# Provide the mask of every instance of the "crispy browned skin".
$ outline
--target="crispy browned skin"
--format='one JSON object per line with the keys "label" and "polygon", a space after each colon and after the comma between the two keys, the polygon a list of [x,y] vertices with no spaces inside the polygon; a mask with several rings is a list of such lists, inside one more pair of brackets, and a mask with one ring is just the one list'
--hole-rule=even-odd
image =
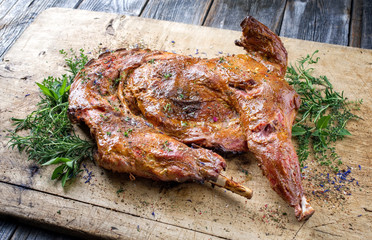
{"label": "crispy browned skin", "polygon": [[116,171],[131,173],[135,175],[165,181],[180,181],[195,180],[200,181],[217,178],[218,174],[226,165],[224,159],[210,150],[202,149],[193,149],[161,132],[142,117],[134,115],[127,106],[126,102],[121,102],[118,87],[124,83],[126,74],[147,61],[146,57],[154,53],[144,50],[135,50],[127,51],[123,50],[103,55],[96,61],[89,62],[76,78],[71,89],[69,101],[69,111],[70,117],[74,122],[83,121],[87,124],[96,140],[98,149],[97,161],[102,167]]}
{"label": "crispy browned skin", "polygon": [[216,179],[219,173],[225,166],[224,159],[212,151],[202,148],[190,148],[190,144],[232,152],[253,152],[259,161],[259,164],[274,190],[295,209],[296,215],[299,220],[309,217],[314,211],[306,202],[301,183],[301,177],[298,159],[291,141],[291,127],[300,102],[298,96],[283,78],[287,64],[287,54],[279,38],[266,27],[252,18],[247,18],[242,22],[243,36],[238,45],[243,46],[251,55],[242,54],[216,59],[201,59],[164,52],[137,49],[127,50],[123,49],[101,55],[97,60],[91,60],[76,78],[71,88],[69,113],[73,121],[84,121],[90,128],[97,141],[98,151],[97,161],[103,167],[117,171],[164,181],[176,181]]}

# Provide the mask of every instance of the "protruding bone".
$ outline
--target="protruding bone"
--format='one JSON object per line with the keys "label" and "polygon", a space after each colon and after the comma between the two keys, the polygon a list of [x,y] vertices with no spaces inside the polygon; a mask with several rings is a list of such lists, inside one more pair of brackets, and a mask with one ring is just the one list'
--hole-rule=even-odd
{"label": "protruding bone", "polygon": [[209,181],[210,183],[219,187],[224,188],[231,191],[232,192],[242,196],[246,198],[251,199],[253,194],[253,191],[250,189],[220,174],[217,179],[216,181]]}
{"label": "protruding bone", "polygon": [[299,205],[295,207],[295,214],[299,222],[300,221],[305,220],[312,216],[315,211],[310,205],[307,201],[305,196],[303,196]]}

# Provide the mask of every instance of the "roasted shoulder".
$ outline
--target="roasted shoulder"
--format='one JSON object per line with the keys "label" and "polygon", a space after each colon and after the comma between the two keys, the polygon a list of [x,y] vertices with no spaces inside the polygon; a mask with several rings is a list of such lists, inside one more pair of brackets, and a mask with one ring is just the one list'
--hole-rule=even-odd
{"label": "roasted shoulder", "polygon": [[265,26],[250,16],[242,22],[243,37],[235,43],[245,48],[248,53],[212,59],[205,59],[146,49],[120,49],[100,55],[98,59],[91,60],[76,77],[70,91],[69,106],[69,117],[74,122],[84,122],[89,128],[97,143],[96,161],[104,168],[162,181],[216,181],[226,166],[225,160],[213,150],[237,153],[250,151],[255,155],[264,174],[268,179],[273,189],[289,204],[295,209],[296,217],[301,220],[312,215],[314,211],[306,201],[303,191],[299,164],[295,150],[291,141],[291,128],[301,100],[293,89],[284,79],[287,63],[287,53],[280,39]]}

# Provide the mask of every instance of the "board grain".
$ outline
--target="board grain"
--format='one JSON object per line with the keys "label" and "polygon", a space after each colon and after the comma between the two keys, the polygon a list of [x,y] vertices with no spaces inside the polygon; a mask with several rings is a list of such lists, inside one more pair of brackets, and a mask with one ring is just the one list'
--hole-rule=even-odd
{"label": "board grain", "polygon": [[13,234],[16,230],[17,226],[16,223],[8,221],[6,221],[3,217],[1,218],[0,219],[0,239],[9,239]]}
{"label": "board grain", "polygon": [[361,45],[361,32],[362,20],[363,0],[354,0],[352,6],[352,10],[351,21],[349,39],[349,45],[353,47],[360,47]]}
{"label": "board grain", "polygon": [[[283,17],[286,1],[284,0],[272,0],[268,1],[250,0],[239,0],[235,1],[223,0],[215,0],[208,15],[204,24],[204,26],[208,26],[236,30],[240,30],[239,22],[246,16],[252,16],[267,26],[273,31],[278,34],[280,30],[281,22]],[[231,12],[234,12],[234,14],[227,14]],[[220,17],[213,17],[215,16],[222,16]]]}
{"label": "board grain", "polygon": [[[85,161],[80,178],[64,189],[50,178],[52,168],[38,168],[35,163],[26,161],[27,157],[7,147],[6,129],[12,129],[10,117],[22,118],[33,110],[38,100],[38,90],[35,83],[50,75],[57,76],[66,72],[63,57],[58,53],[60,49],[85,49],[92,58],[104,47],[108,49],[138,45],[151,48],[204,57],[215,57],[224,54],[244,53],[242,49],[233,44],[240,36],[240,32],[189,25],[177,23],[88,11],[63,9],[49,9],[41,14],[19,39],[5,56],[0,66],[0,127],[2,131],[0,138],[1,169],[0,174],[0,213],[26,219],[91,236],[130,239],[220,239],[312,239],[316,238],[329,239],[354,238],[370,239],[372,226],[370,205],[371,195],[370,136],[372,132],[369,121],[351,122],[349,129],[352,135],[336,146],[345,163],[353,169],[354,176],[359,181],[360,189],[353,189],[352,195],[345,195],[341,205],[326,198],[316,198],[311,195],[311,181],[305,179],[305,189],[316,211],[315,215],[306,222],[297,222],[291,208],[273,192],[254,160],[248,154],[229,158],[226,175],[254,190],[254,198],[248,200],[221,189],[195,183],[174,184],[158,182],[139,178],[132,182],[127,174],[117,174],[100,168],[93,162]],[[336,90],[345,90],[345,96],[353,100],[364,98],[360,113],[362,119],[370,119],[372,114],[372,51],[291,39],[283,38],[291,62],[319,48],[321,57],[316,71],[326,73]],[[92,174],[92,179],[86,183],[87,174]],[[309,163],[309,168],[316,170],[317,166]]]}
{"label": "board grain", "polygon": [[296,0],[288,0],[280,32],[281,36],[301,39],[343,45],[348,45],[349,39],[349,25],[351,13],[351,0],[312,0],[308,1]]}
{"label": "board grain", "polygon": [[50,1],[19,0],[21,1],[4,1],[0,2],[0,40],[0,58],[8,49],[18,38],[23,32],[26,28],[35,18],[39,13],[51,7],[60,7],[73,8],[78,2],[78,0],[64,1],[54,0]]}
{"label": "board grain", "polygon": [[112,13],[122,14],[134,16],[138,16],[141,12],[147,1],[148,0],[113,0],[115,1],[109,0],[85,0],[80,4],[79,4],[77,8],[80,9],[85,10],[98,11]]}
{"label": "board grain", "polygon": [[[57,240],[61,238],[57,237],[56,237],[55,233],[54,233],[50,231],[45,231],[39,228],[35,228],[35,226],[27,225],[20,225],[12,235],[11,240],[28,240],[32,239],[39,240],[50,240],[52,239]],[[77,238],[69,237],[63,237],[63,240],[77,240]]]}
{"label": "board grain", "polygon": [[171,21],[200,25],[202,24],[206,16],[210,6],[212,4],[212,0],[176,0],[172,1],[152,0],[146,6],[141,16],[142,17]]}
{"label": "board grain", "polygon": [[369,48],[372,47],[372,1],[367,0],[363,0],[362,7],[363,5],[362,22],[362,34],[361,47]]}

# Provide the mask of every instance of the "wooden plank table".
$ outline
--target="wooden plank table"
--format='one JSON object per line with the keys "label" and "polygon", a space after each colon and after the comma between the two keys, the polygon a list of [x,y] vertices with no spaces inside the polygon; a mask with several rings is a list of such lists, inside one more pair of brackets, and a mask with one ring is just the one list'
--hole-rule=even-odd
{"label": "wooden plank table", "polygon": [[[17,1],[3,0],[0,4],[0,34],[1,38],[0,47],[0,55],[2,59],[30,23],[43,11],[51,7],[61,7],[114,13],[145,17],[227,29],[240,30],[237,24],[245,15],[252,15],[267,25],[281,36],[363,48],[372,49],[372,5],[370,1],[345,1],[276,1],[222,1],[217,0],[179,1],[140,0],[136,1],[95,1],[91,0],[77,1],[30,1],[22,0]],[[2,216],[0,222],[0,239],[12,239],[51,238],[60,235],[19,223],[17,219],[11,219],[7,216]],[[70,239],[68,235],[63,235],[62,239]]]}

